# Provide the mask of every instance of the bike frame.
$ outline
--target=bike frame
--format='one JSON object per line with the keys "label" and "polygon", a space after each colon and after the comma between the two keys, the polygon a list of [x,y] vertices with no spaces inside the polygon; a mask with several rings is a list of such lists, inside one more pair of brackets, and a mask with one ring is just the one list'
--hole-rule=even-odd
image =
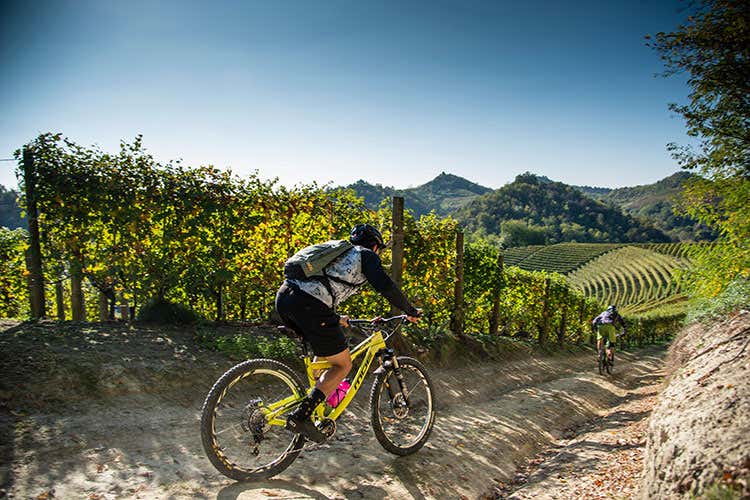
{"label": "bike frame", "polygon": [[[382,333],[379,329],[351,350],[352,361],[364,355],[360,365],[355,375],[351,386],[343,400],[326,415],[326,405],[319,405],[313,414],[320,419],[325,418],[336,420],[345,410],[360,388],[376,355],[387,346]],[[289,385],[295,394],[281,400],[266,405],[264,409],[269,425],[277,425],[284,426],[286,422],[285,418],[280,418],[284,413],[299,403],[305,395],[299,394],[295,385],[290,380]],[[313,361],[310,356],[305,356],[304,360],[309,388],[312,389],[316,383],[316,374],[334,366],[329,361]]]}

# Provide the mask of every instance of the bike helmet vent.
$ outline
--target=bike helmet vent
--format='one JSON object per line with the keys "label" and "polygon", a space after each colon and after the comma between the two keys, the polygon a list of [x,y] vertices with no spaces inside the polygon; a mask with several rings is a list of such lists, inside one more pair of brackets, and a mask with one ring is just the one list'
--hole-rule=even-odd
{"label": "bike helmet vent", "polygon": [[352,244],[362,246],[368,248],[373,248],[376,244],[381,247],[384,246],[382,234],[374,226],[367,224],[358,224],[351,230],[350,237],[350,241]]}

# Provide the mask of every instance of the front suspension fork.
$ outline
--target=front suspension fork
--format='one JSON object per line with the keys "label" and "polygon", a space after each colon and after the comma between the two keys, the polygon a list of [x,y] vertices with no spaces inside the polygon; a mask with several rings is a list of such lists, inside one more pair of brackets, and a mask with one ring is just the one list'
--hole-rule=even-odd
{"label": "front suspension fork", "polygon": [[394,401],[399,393],[403,396],[403,403],[408,406],[408,394],[404,383],[404,379],[398,364],[397,358],[392,348],[388,348],[381,351],[381,367],[385,370],[392,368],[397,380],[398,386],[396,389],[389,381],[389,377],[385,379],[385,384],[389,394],[390,400],[392,403]]}

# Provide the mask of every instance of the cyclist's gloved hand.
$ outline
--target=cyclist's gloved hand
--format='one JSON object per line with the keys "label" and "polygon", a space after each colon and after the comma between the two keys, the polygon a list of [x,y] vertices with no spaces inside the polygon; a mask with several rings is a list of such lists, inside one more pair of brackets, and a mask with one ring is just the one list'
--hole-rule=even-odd
{"label": "cyclist's gloved hand", "polygon": [[418,308],[416,310],[416,314],[415,316],[411,316],[407,315],[407,320],[411,322],[412,323],[417,323],[422,314],[422,310]]}
{"label": "cyclist's gloved hand", "polygon": [[341,315],[339,318],[339,324],[343,327],[349,327],[349,319],[350,319],[348,315]]}

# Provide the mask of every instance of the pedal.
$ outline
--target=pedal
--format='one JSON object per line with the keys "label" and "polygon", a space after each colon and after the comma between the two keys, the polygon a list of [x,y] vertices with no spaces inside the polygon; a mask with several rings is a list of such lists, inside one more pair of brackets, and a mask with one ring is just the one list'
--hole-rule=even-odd
{"label": "pedal", "polygon": [[336,429],[336,424],[334,420],[329,418],[324,418],[317,426],[318,430],[320,430],[326,437],[326,439],[330,439],[335,433]]}

